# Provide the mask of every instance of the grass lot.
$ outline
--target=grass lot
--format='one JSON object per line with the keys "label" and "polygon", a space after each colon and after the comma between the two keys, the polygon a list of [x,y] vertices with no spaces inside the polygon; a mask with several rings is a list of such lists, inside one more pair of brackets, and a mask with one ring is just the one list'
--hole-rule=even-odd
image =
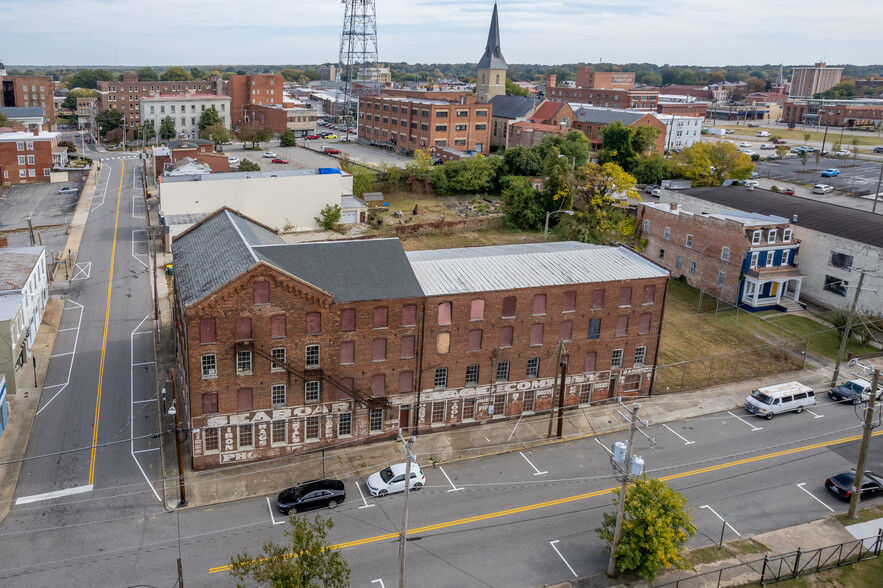
{"label": "grass lot", "polygon": [[[686,556],[687,561],[693,566],[725,560],[737,556],[766,553],[770,549],[761,543],[751,538],[747,538],[725,543],[725,549],[720,549],[716,546],[709,546],[689,551]],[[754,558],[740,558],[744,560],[750,560]]]}
{"label": "grass lot", "polygon": [[[736,134],[754,137],[759,141],[769,142],[771,137],[756,137],[756,131],[760,130],[769,131],[772,136],[780,136],[787,141],[789,145],[798,145],[804,143],[804,133],[810,133],[810,141],[821,142],[825,134],[824,131],[808,130],[804,131],[798,127],[794,130],[777,128],[749,128],[743,125],[718,125],[713,128],[722,128],[734,130]],[[863,133],[853,132],[851,133],[844,133],[842,141],[843,148],[852,150],[852,138],[858,138],[860,146],[874,146],[883,145],[883,138],[876,133]],[[827,133],[826,147],[840,141],[840,129],[831,127]]]}
{"label": "grass lot", "polygon": [[880,586],[883,581],[883,558],[878,558],[846,566],[804,576],[800,578],[785,580],[775,583],[775,587],[793,588],[875,588]]}

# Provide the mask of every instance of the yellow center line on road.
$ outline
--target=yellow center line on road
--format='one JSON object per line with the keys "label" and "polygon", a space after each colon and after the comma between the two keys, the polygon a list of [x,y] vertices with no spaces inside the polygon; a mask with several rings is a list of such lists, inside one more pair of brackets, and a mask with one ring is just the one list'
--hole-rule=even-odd
{"label": "yellow center line on road", "polygon": [[[577,501],[612,493],[617,488],[608,488],[592,492],[506,510],[410,529],[407,534],[412,535],[497,518]],[[860,435],[810,445],[706,467],[658,478],[662,481],[666,481],[693,476],[714,471],[746,464],[821,448],[829,447],[862,439]],[[400,533],[396,532],[329,546],[330,549],[343,549],[398,538]],[[232,568],[229,564],[208,569],[210,574],[227,571]],[[883,435],[883,431],[871,434],[873,436]]]}
{"label": "yellow center line on road", "polygon": [[107,291],[106,310],[99,368],[98,381],[92,439],[92,443],[90,459],[88,484],[93,486],[96,454],[102,390],[108,333],[114,267],[120,207],[125,165],[121,159],[120,184],[119,185],[111,253],[110,268]]}

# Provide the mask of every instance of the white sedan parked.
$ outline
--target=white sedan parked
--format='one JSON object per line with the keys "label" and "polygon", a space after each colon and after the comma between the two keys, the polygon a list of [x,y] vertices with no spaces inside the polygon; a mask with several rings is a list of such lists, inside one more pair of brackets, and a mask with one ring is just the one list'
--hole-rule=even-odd
{"label": "white sedan parked", "polygon": [[[372,496],[384,496],[391,493],[403,492],[405,489],[405,483],[406,463],[399,463],[387,467],[379,472],[372,474],[368,479],[366,483],[367,488]],[[410,483],[410,490],[418,490],[425,484],[425,477],[422,471],[416,462],[411,462]]]}

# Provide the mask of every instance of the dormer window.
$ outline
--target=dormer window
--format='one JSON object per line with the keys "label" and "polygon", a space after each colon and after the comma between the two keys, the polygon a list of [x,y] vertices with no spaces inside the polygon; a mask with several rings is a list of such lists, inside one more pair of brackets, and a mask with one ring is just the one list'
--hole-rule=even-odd
{"label": "dormer window", "polygon": [[761,230],[757,230],[753,232],[752,237],[752,244],[755,245],[760,244],[761,242],[762,231]]}
{"label": "dormer window", "polygon": [[790,243],[792,238],[792,229],[788,228],[783,230],[783,242],[788,243]]}
{"label": "dormer window", "polygon": [[768,243],[771,244],[776,242],[777,233],[777,229],[770,229],[768,232]]}

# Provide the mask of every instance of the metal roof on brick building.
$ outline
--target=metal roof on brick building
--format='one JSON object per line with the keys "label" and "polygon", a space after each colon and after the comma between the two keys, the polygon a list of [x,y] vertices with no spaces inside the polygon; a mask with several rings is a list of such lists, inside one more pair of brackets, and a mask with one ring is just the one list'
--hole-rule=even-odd
{"label": "metal roof on brick building", "polygon": [[669,275],[668,271],[624,247],[611,247],[572,242],[561,242],[420,251],[411,251],[406,254],[426,296],[448,295],[475,292],[499,291],[512,289],[661,277]]}
{"label": "metal roof on brick building", "polygon": [[0,257],[0,292],[18,291],[24,287],[35,266],[38,262],[44,250],[44,246],[33,246],[35,247],[3,248]]}
{"label": "metal roof on brick building", "polygon": [[581,107],[575,110],[576,119],[581,122],[600,124],[608,124],[617,121],[619,121],[628,126],[639,120],[648,114],[648,112],[637,112],[618,109]]}
{"label": "metal roof on brick building", "polygon": [[539,101],[538,99],[531,97],[508,95],[499,95],[493,97],[490,102],[492,105],[492,116],[495,118],[513,119],[527,117],[530,112],[536,107]]}

